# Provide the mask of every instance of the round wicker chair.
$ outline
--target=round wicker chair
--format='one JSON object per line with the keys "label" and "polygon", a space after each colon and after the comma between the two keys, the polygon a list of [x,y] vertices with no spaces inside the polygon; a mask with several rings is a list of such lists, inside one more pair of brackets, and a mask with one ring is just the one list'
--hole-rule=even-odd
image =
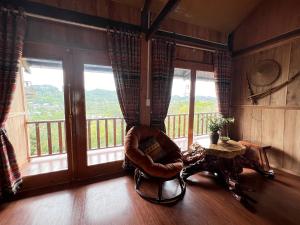
{"label": "round wicker chair", "polygon": [[[180,150],[178,147],[166,134],[159,130],[145,126],[139,126],[137,127],[132,127],[128,132],[125,139],[125,155],[136,168],[134,177],[135,181],[135,188],[138,194],[145,199],[152,202],[157,203],[173,203],[183,198],[185,191],[186,187],[185,183],[181,177],[181,171],[183,167],[182,155]],[[154,137],[159,144],[162,149],[166,152],[166,156],[158,162],[154,162],[150,156],[142,152],[139,148],[139,143],[151,137]],[[177,179],[179,183],[181,189],[180,193],[173,197],[169,198],[163,198],[162,194],[163,192],[163,183],[170,180],[174,180]],[[154,179],[158,184],[158,188],[157,197],[152,197],[143,193],[140,189],[143,179]]]}

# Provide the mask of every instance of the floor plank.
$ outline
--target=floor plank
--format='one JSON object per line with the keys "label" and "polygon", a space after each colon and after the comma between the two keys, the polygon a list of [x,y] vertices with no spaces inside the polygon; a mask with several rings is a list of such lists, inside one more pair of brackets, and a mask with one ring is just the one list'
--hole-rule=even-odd
{"label": "floor plank", "polygon": [[208,175],[202,174],[197,174],[191,177],[187,187],[187,191],[183,200],[172,206],[164,206],[152,204],[141,199],[134,190],[132,177],[128,176],[118,178],[81,186],[69,189],[27,198],[0,205],[0,225],[7,225],[57,225],[67,225],[120,224],[124,225],[181,224],[191,225],[196,224],[228,225],[279,224],[290,225],[299,224],[300,218],[300,178],[279,171],[274,181],[263,178],[248,169],[242,176],[241,180],[243,184],[248,185],[256,189],[257,191],[249,194],[259,202],[252,208],[248,209],[235,200],[229,192],[225,190]]}

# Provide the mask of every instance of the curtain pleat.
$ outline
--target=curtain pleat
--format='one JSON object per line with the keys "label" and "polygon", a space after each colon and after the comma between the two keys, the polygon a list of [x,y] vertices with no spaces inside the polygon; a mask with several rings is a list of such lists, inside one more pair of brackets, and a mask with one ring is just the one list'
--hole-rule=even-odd
{"label": "curtain pleat", "polygon": [[140,110],[140,75],[141,73],[140,64],[141,55],[140,57],[141,47],[140,38],[138,33],[126,32],[115,30],[108,30],[108,38],[109,50],[116,88],[118,98],[120,106],[122,113],[127,125],[126,128],[126,133],[131,127],[139,124]]}
{"label": "curtain pleat", "polygon": [[[115,30],[108,30],[108,40],[109,50],[116,88],[118,98],[120,106],[124,119],[126,122],[126,134],[132,126],[139,125],[140,113],[140,93],[141,55],[141,44],[140,35],[137,33]],[[125,155],[123,168],[128,171],[133,171],[134,169],[133,165],[132,165]]]}
{"label": "curtain pleat", "polygon": [[175,44],[174,42],[168,40],[160,39],[154,39],[152,42],[152,65],[151,69],[152,75],[152,100],[151,107],[152,105],[151,114],[151,126],[160,129],[165,133],[165,124],[164,122],[167,115],[171,97],[172,86],[174,74]]}
{"label": "curtain pleat", "polygon": [[4,127],[9,111],[16,85],[16,78],[18,74],[19,62],[22,54],[23,44],[26,26],[26,19],[23,12],[19,10],[10,9],[4,8],[1,4],[0,13],[0,198],[13,193],[16,193],[22,181],[21,175],[17,163],[14,149],[8,138],[7,133]]}
{"label": "curtain pleat", "polygon": [[215,74],[216,92],[218,100],[218,106],[220,114],[224,117],[229,117],[231,114],[230,110],[231,90],[231,86],[232,64],[232,60],[231,56],[229,52],[225,50],[220,50],[215,53],[214,58],[214,70]]}

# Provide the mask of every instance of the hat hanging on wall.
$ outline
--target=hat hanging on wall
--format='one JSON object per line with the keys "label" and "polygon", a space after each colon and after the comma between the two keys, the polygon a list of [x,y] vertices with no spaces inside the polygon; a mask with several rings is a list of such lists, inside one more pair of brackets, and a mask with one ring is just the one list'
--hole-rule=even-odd
{"label": "hat hanging on wall", "polygon": [[267,86],[273,83],[278,79],[281,74],[281,68],[278,62],[274,60],[268,59],[267,60],[263,60],[261,61],[256,65],[254,67],[251,73],[250,74],[249,79],[251,83],[252,84],[256,86]]}

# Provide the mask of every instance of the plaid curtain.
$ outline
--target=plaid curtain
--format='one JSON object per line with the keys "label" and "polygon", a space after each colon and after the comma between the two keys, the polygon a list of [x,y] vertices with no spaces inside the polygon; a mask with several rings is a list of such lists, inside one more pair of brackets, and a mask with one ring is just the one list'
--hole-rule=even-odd
{"label": "plaid curtain", "polygon": [[113,70],[117,94],[122,113],[127,125],[126,126],[126,133],[131,127],[139,124],[140,110],[140,81],[141,67],[140,69],[141,61],[140,63],[141,55],[141,44],[140,37],[138,33],[118,31],[119,30],[108,30],[108,35],[109,53]]}
{"label": "plaid curtain", "polygon": [[0,4],[0,198],[8,194],[15,193],[22,181],[15,155],[14,149],[8,138],[7,134],[4,127],[9,111],[13,95],[16,85],[16,77],[18,73],[18,66],[19,60],[22,54],[23,42],[25,31],[25,27],[26,20],[24,14],[20,11],[5,8]]}
{"label": "plaid curtain", "polygon": [[220,114],[225,117],[229,117],[230,115],[230,107],[231,91],[231,87],[232,61],[231,56],[229,52],[224,50],[220,50],[215,53],[214,58],[214,69],[215,73],[216,91],[218,99],[218,106]]}
{"label": "plaid curtain", "polygon": [[[109,53],[113,70],[118,99],[123,116],[126,123],[126,134],[131,127],[139,124],[140,114],[140,85],[141,63],[140,61],[141,57],[141,44],[140,35],[137,33],[120,31],[116,30],[108,30],[108,37]],[[128,171],[132,173],[135,169],[125,155],[123,166],[123,168]]]}
{"label": "plaid curtain", "polygon": [[152,75],[152,98],[151,121],[151,126],[160,129],[165,132],[165,124],[164,122],[167,115],[168,109],[170,103],[174,71],[175,48],[175,43],[167,40],[161,39],[154,39],[152,42],[152,69],[151,67]]}

